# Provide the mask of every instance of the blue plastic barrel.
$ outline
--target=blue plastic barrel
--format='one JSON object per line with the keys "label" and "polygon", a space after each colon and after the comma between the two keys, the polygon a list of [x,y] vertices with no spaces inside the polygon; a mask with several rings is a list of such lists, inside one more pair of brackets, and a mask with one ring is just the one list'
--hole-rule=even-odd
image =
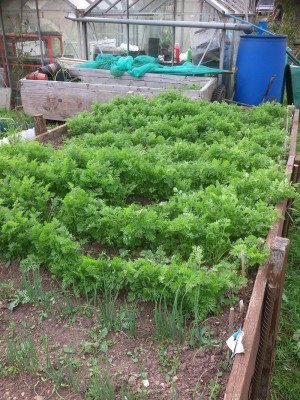
{"label": "blue plastic barrel", "polygon": [[265,33],[260,29],[259,28],[265,29],[263,30],[267,31],[268,25],[268,24],[267,20],[260,20],[258,23],[258,28],[256,30],[257,34],[261,35]]}
{"label": "blue plastic barrel", "polygon": [[241,35],[240,42],[238,50],[236,66],[237,66],[236,87],[234,98],[236,102],[252,105],[257,105],[272,98],[280,103],[281,98],[283,83],[285,64],[286,66],[286,35],[266,36],[268,35]]}

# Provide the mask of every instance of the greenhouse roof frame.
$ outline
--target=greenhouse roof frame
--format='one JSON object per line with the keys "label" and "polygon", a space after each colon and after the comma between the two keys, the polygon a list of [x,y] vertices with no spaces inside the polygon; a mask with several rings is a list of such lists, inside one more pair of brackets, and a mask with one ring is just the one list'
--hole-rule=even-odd
{"label": "greenhouse roof frame", "polygon": [[[221,14],[226,15],[238,15],[242,16],[255,14],[255,0],[203,0]],[[64,0],[68,3],[76,10],[81,11],[81,16],[92,16],[93,12],[98,15],[99,11],[96,10],[99,5],[105,1],[108,5],[106,9],[99,12],[102,14],[108,14],[108,12],[123,0],[117,0],[113,1],[107,0]],[[143,6],[143,8],[139,11],[141,12],[155,0],[149,0],[147,4]],[[128,9],[131,8],[141,0],[135,0],[129,5]],[[163,5],[167,0],[162,0],[161,5]],[[155,9],[159,8],[161,6],[156,6]],[[126,13],[127,9],[122,12]]]}
{"label": "greenhouse roof frame", "polygon": [[[219,14],[220,21],[218,24],[215,19],[210,22],[190,21],[183,18],[180,21],[176,18],[177,14],[177,5],[184,4],[184,0],[134,0],[130,1],[118,0],[83,0],[84,4],[90,3],[84,10],[77,8],[75,13],[70,13],[66,18],[77,23],[79,35],[79,40],[83,45],[83,57],[88,60],[87,24],[94,23],[126,24],[127,34],[127,52],[129,55],[129,25],[148,25],[167,26],[172,27],[172,49],[174,49],[175,41],[175,27],[193,27],[213,29],[221,29],[223,37],[221,48],[223,54],[225,42],[224,37],[226,29],[245,31],[250,30],[241,24],[236,24],[228,23],[228,18],[234,18],[235,16],[244,17],[247,22],[249,15],[255,15],[252,10],[255,9],[255,0],[217,0],[206,0],[198,1],[206,4]],[[154,15],[161,14],[158,9],[165,5],[167,1],[170,1],[171,8],[168,13],[172,18],[165,20]],[[136,17],[146,16],[154,18],[147,20],[137,19]],[[82,0],[67,0],[74,3],[78,3]],[[172,50],[172,64],[174,60],[174,55]],[[141,8],[135,5],[141,2]],[[146,9],[155,2],[152,8]],[[129,12],[129,8],[136,7]],[[116,17],[122,17],[117,19]]]}

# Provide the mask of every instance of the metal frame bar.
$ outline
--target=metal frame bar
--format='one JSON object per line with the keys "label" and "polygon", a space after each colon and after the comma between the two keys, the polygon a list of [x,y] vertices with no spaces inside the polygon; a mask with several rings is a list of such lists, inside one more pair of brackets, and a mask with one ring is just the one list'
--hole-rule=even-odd
{"label": "metal frame bar", "polygon": [[155,12],[157,9],[161,7],[168,2],[170,1],[168,0],[163,0],[165,1],[161,1],[163,2],[161,3],[153,9],[152,8],[151,12]]}
{"label": "metal frame bar", "polygon": [[107,13],[119,3],[122,1],[120,0],[118,0],[113,3],[111,5],[108,9],[106,9],[104,13],[106,14]]}
{"label": "metal frame bar", "polygon": [[[174,52],[175,44],[176,37],[175,39],[176,30],[174,25],[172,28],[172,65],[174,65],[175,56]],[[173,18],[174,22],[176,18],[176,7],[177,3],[176,0],[173,0]]]}
{"label": "metal frame bar", "polygon": [[[212,36],[202,56],[198,64],[198,66],[200,66],[212,43],[212,42],[216,35],[218,31],[219,30],[215,30],[215,31]],[[220,55],[220,59],[221,61],[221,57]]]}
{"label": "metal frame bar", "polygon": [[35,0],[36,9],[37,19],[37,27],[38,31],[39,41],[41,56],[41,65],[44,66],[45,64],[43,50],[41,35],[41,29],[40,22],[39,9],[38,0]]}
{"label": "metal frame bar", "polygon": [[88,52],[88,45],[87,28],[87,22],[89,21],[83,21],[82,26],[83,45],[84,51],[84,56],[87,60],[89,55]]}
{"label": "metal frame bar", "polygon": [[222,29],[243,31],[248,34],[253,32],[253,27],[247,24],[243,24],[215,22],[188,21],[177,21],[155,20],[148,20],[126,19],[105,18],[89,17],[78,17],[66,16],[65,18],[73,21],[90,22],[106,23],[125,24],[137,25],[168,26],[183,27],[198,28],[207,28]]}
{"label": "metal frame bar", "polygon": [[97,0],[95,1],[88,7],[84,10],[83,15],[86,15],[101,3],[104,0]]}
{"label": "metal frame bar", "polygon": [[[130,25],[128,24],[126,24],[127,43],[127,55],[129,55],[130,37],[129,39],[130,31]],[[126,6],[127,4],[126,10],[126,14],[128,20],[129,18],[129,0],[126,0]]]}
{"label": "metal frame bar", "polygon": [[[140,1],[141,0],[137,0],[133,1],[131,5],[127,7],[128,9],[132,7]],[[122,13],[124,13],[128,10],[126,10]]]}
{"label": "metal frame bar", "polygon": [[21,3],[21,7],[22,7],[29,1],[27,0],[22,0]]}
{"label": "metal frame bar", "polygon": [[11,88],[12,86],[11,75],[9,66],[8,55],[5,37],[6,32],[5,31],[3,16],[1,1],[0,2],[0,19],[2,27],[2,38],[4,54],[5,61],[6,65],[4,66],[3,64],[4,72],[4,78],[5,80],[5,75],[6,73],[7,82],[9,87]]}
{"label": "metal frame bar", "polygon": [[206,2],[218,11],[223,14],[225,14],[232,11],[238,14],[244,15],[245,11],[245,10],[242,4],[238,4],[234,1],[232,0],[227,0],[226,2],[217,0],[205,0]]}
{"label": "metal frame bar", "polygon": [[149,2],[149,3],[139,10],[139,12],[143,11],[144,9],[148,7],[148,6],[156,1],[157,0],[153,0]]}
{"label": "metal frame bar", "polygon": [[[135,17],[142,16],[147,17],[147,16],[151,17],[154,16],[154,13],[148,12],[150,13],[145,12],[145,13],[134,12],[129,14],[131,15],[129,16],[137,16]],[[112,12],[108,15],[113,16],[118,16],[123,17],[127,11],[125,9],[124,11]],[[103,12],[99,12],[93,15],[101,16],[102,17],[106,15],[107,15],[104,10]],[[166,15],[170,15],[169,13]]]}

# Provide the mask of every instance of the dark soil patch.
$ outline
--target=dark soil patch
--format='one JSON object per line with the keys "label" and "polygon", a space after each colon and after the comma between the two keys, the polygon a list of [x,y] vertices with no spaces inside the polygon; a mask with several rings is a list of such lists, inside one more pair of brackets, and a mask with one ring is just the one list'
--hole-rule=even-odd
{"label": "dark soil patch", "polygon": [[[39,400],[46,399],[99,399],[103,397],[88,397],[91,384],[90,378],[97,365],[102,373],[107,372],[115,389],[115,399],[122,399],[122,389],[130,390],[133,399],[178,399],[182,400],[220,398],[224,392],[230,371],[228,364],[229,350],[225,343],[229,336],[228,325],[229,306],[225,308],[222,315],[213,316],[201,322],[199,329],[205,328],[209,334],[204,336],[204,345],[192,348],[187,341],[177,341],[155,340],[154,304],[147,302],[140,302],[136,304],[138,311],[138,320],[136,337],[131,337],[127,329],[121,328],[115,332],[112,328],[105,331],[105,325],[99,316],[100,312],[82,298],[76,298],[72,295],[65,300],[58,282],[54,280],[46,270],[41,273],[44,291],[60,294],[50,300],[50,311],[43,302],[19,304],[11,312],[8,308],[11,302],[24,287],[18,263],[14,262],[8,268],[1,264],[0,271],[1,297],[0,320],[0,370],[1,378],[0,399],[6,400],[15,399]],[[18,337],[31,338],[38,357],[38,364],[35,371],[30,372],[21,370],[8,359],[8,341],[16,342]],[[234,329],[238,329],[242,324],[253,285],[251,277],[245,293],[245,306],[243,314],[235,312]],[[50,373],[47,367],[47,353],[45,346],[45,338],[47,338],[50,360],[54,370]],[[61,384],[55,383],[55,379],[51,379],[54,373],[65,377]],[[123,298],[119,298],[116,307],[124,306]],[[64,304],[63,308],[56,305],[58,297]],[[69,364],[73,364],[73,369],[67,369]],[[12,287],[4,291],[8,284]]]}
{"label": "dark soil patch", "polygon": [[126,202],[127,204],[131,204],[135,203],[144,206],[150,205],[154,203],[155,202],[145,196],[134,194],[127,196]]}

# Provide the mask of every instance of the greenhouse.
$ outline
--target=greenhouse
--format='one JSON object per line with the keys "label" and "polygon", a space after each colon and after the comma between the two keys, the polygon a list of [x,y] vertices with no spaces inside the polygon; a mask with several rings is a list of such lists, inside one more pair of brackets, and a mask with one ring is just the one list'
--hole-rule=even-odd
{"label": "greenhouse", "polygon": [[[20,54],[24,58],[38,58],[44,66],[52,57],[67,57],[77,59],[93,59],[100,53],[140,55],[144,54],[156,57],[160,56],[165,63],[174,63],[186,60],[188,50],[194,64],[204,64],[223,67],[231,69],[237,49],[238,35],[243,33],[247,27],[239,22],[239,17],[251,21],[255,14],[255,1],[234,0],[229,2],[213,0],[172,0],[94,1],[77,0],[71,1],[19,1],[1,1],[1,15],[2,35],[22,35],[15,46],[18,52],[18,63],[19,67],[27,63],[20,61]],[[4,75],[8,75],[7,66],[11,69],[14,62],[9,44],[0,46],[2,68],[4,68]],[[37,34],[36,38],[26,38],[26,34]],[[21,67],[17,78],[25,74]],[[57,36],[49,39],[49,34]]]}

